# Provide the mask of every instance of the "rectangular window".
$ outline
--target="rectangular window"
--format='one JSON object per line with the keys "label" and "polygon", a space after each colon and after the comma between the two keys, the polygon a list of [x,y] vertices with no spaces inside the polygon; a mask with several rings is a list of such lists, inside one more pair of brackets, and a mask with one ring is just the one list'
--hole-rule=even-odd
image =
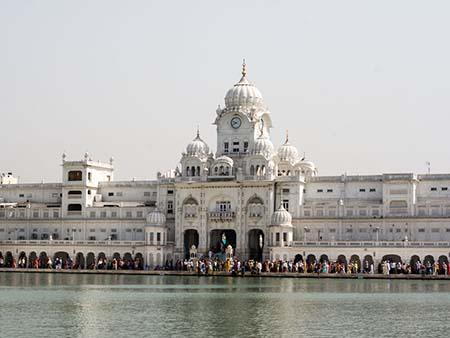
{"label": "rectangular window", "polygon": [[120,197],[123,196],[123,192],[118,192],[117,191],[116,196]]}
{"label": "rectangular window", "polygon": [[334,228],[330,228],[329,231],[331,233],[335,233],[336,231],[336,229]]}
{"label": "rectangular window", "polygon": [[114,192],[108,192],[108,196],[114,196]]}
{"label": "rectangular window", "polygon": [[142,218],[143,216],[143,212],[141,211],[137,211],[137,216],[138,218]]}
{"label": "rectangular window", "polygon": [[229,143],[228,142],[224,142],[224,152],[227,153],[229,152]]}
{"label": "rectangular window", "polygon": [[244,152],[248,152],[248,142],[246,141],[244,141]]}
{"label": "rectangular window", "polygon": [[317,193],[322,193],[323,191],[323,189],[317,189]]}
{"label": "rectangular window", "polygon": [[131,230],[132,229],[128,228],[124,231],[129,232],[131,232]]}
{"label": "rectangular window", "polygon": [[442,187],[441,190],[443,191],[447,191],[448,189],[448,187]]}
{"label": "rectangular window", "polygon": [[111,229],[111,233],[117,233],[117,229],[113,228]]}
{"label": "rectangular window", "polygon": [[359,216],[367,216],[367,211],[364,209],[360,209],[359,212]]}
{"label": "rectangular window", "polygon": [[238,153],[239,151],[239,142],[233,142],[233,151],[234,153]]}
{"label": "rectangular window", "polygon": [[59,218],[59,212],[57,211],[53,211],[53,217],[55,218]]}
{"label": "rectangular window", "polygon": [[431,187],[431,189],[429,190],[433,191],[437,191],[437,188],[435,187]]}
{"label": "rectangular window", "polygon": [[144,197],[150,197],[151,195],[151,193],[149,192],[144,192]]}
{"label": "rectangular window", "polygon": [[167,190],[167,194],[169,195],[173,195],[174,191],[171,189],[169,190]]}
{"label": "rectangular window", "polygon": [[374,188],[370,188],[370,190],[368,191],[372,192],[376,192],[376,189]]}
{"label": "rectangular window", "polygon": [[353,229],[351,228],[347,228],[346,231],[348,233],[352,233],[353,231]]}
{"label": "rectangular window", "polygon": [[287,189],[286,188],[282,189],[282,192],[285,193],[289,193],[290,191],[290,189]]}
{"label": "rectangular window", "polygon": [[19,194],[19,198],[24,198],[26,196],[23,194]]}
{"label": "rectangular window", "polygon": [[279,242],[280,240],[280,233],[277,232],[276,235],[276,242]]}
{"label": "rectangular window", "polygon": [[324,215],[323,210],[321,209],[317,210],[316,211],[316,216],[321,217]]}
{"label": "rectangular window", "polygon": [[450,232],[450,228],[448,228],[447,227],[446,232]]}
{"label": "rectangular window", "polygon": [[159,232],[157,232],[157,234],[156,238],[157,242],[161,241],[161,233]]}
{"label": "rectangular window", "polygon": [[438,228],[432,228],[431,231],[433,233],[439,233],[440,231],[440,229]]}
{"label": "rectangular window", "polygon": [[90,217],[93,218],[97,217],[96,216],[96,212],[95,211],[91,211],[90,213]]}
{"label": "rectangular window", "polygon": [[169,214],[173,214],[173,201],[168,201],[167,204],[167,213]]}
{"label": "rectangular window", "polygon": [[367,233],[367,229],[365,228],[360,228],[359,231],[361,233]]}
{"label": "rectangular window", "polygon": [[365,188],[361,188],[360,187],[359,192],[364,192],[367,190]]}
{"label": "rectangular window", "polygon": [[399,229],[398,227],[396,230],[397,233],[400,233],[401,231],[400,227]]}
{"label": "rectangular window", "polygon": [[37,211],[33,211],[33,218],[38,218],[39,216],[39,212]]}
{"label": "rectangular window", "polygon": [[305,210],[304,213],[305,218],[306,217],[310,217],[311,215],[311,211],[309,210]]}
{"label": "rectangular window", "polygon": [[335,217],[336,215],[336,210],[334,209],[329,209],[328,215],[331,217]]}
{"label": "rectangular window", "polygon": [[283,207],[288,211],[289,211],[289,201],[288,199],[284,199],[282,202]]}
{"label": "rectangular window", "polygon": [[104,229],[103,227],[101,230],[100,228],[100,232],[101,232],[105,233],[106,231],[105,227]]}
{"label": "rectangular window", "polygon": [[379,216],[379,209],[372,209],[372,216]]}
{"label": "rectangular window", "polygon": [[49,218],[49,212],[47,211],[46,210],[43,214],[43,218]]}
{"label": "rectangular window", "polygon": [[353,210],[346,210],[346,216],[353,216]]}
{"label": "rectangular window", "polygon": [[101,218],[106,218],[107,214],[106,211],[101,211]]}
{"label": "rectangular window", "polygon": [[287,233],[285,232],[283,232],[283,241],[285,241],[286,243],[287,239]]}
{"label": "rectangular window", "polygon": [[127,211],[126,213],[126,217],[128,218],[132,218],[132,212],[131,211]]}
{"label": "rectangular window", "polygon": [[425,229],[424,228],[420,228],[419,227],[418,232],[423,233],[425,232]]}
{"label": "rectangular window", "polygon": [[111,212],[111,216],[112,218],[116,218],[117,217],[117,213],[118,212],[115,211]]}
{"label": "rectangular window", "polygon": [[90,172],[88,172],[88,181],[91,181],[92,179],[92,173]]}
{"label": "rectangular window", "polygon": [[327,189],[327,193],[332,193],[333,191],[333,189]]}
{"label": "rectangular window", "polygon": [[95,231],[95,229],[89,229],[89,230],[90,233],[94,233]]}

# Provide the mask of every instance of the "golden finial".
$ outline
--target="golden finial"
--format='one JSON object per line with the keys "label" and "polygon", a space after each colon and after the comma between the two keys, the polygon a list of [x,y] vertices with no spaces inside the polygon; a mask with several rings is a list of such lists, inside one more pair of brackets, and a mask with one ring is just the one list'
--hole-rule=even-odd
{"label": "golden finial", "polygon": [[199,138],[200,137],[199,126],[198,124],[197,126],[197,138]]}
{"label": "golden finial", "polygon": [[286,132],[286,138],[285,143],[288,143],[289,138],[288,131],[287,129]]}
{"label": "golden finial", "polygon": [[241,73],[244,78],[246,75],[246,66],[245,57],[243,60],[242,69]]}

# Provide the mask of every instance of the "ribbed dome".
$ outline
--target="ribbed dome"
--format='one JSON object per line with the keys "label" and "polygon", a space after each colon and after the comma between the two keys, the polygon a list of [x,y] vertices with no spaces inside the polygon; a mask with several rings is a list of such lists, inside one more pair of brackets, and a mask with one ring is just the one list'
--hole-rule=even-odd
{"label": "ribbed dome", "polygon": [[246,66],[244,62],[242,72],[242,77],[239,82],[229,89],[225,97],[225,102],[226,108],[230,108],[247,107],[254,107],[261,106],[263,102],[262,94],[253,84],[249,83],[246,77]]}
{"label": "ribbed dome", "polygon": [[278,152],[278,156],[280,159],[280,161],[285,161],[289,162],[293,164],[297,162],[298,162],[299,158],[298,151],[296,147],[292,145],[288,142],[288,138],[287,137],[285,143],[281,146],[279,147]]}
{"label": "ribbed dome", "polygon": [[229,157],[224,155],[219,157],[214,161],[214,165],[221,164],[227,164],[232,167],[233,165],[233,160]]}
{"label": "ribbed dome", "polygon": [[271,225],[274,226],[292,226],[292,217],[290,213],[281,205],[278,210],[273,213],[271,220]]}
{"label": "ribbed dome", "polygon": [[207,156],[209,152],[209,148],[207,144],[200,138],[199,132],[197,132],[197,136],[196,137],[193,141],[189,143],[186,149],[186,151],[187,155],[200,157]]}
{"label": "ribbed dome", "polygon": [[267,158],[272,156],[274,149],[274,147],[271,141],[266,137],[262,135],[261,134],[255,142],[252,154],[265,156]]}
{"label": "ribbed dome", "polygon": [[146,218],[146,225],[149,226],[164,226],[166,221],[166,218],[164,214],[157,209],[148,214]]}

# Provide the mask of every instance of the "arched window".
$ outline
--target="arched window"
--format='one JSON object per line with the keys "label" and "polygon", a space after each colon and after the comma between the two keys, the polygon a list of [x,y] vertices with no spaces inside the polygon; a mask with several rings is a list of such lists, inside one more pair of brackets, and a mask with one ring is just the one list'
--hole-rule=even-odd
{"label": "arched window", "polygon": [[192,173],[191,171],[192,176],[195,176],[195,168],[194,165],[191,169]]}
{"label": "arched window", "polygon": [[265,165],[262,165],[261,170],[261,175],[265,175],[266,171]]}
{"label": "arched window", "polygon": [[256,175],[259,176],[260,174],[260,166],[258,165],[256,165]]}
{"label": "arched window", "polygon": [[200,176],[200,166],[197,166],[197,176]]}
{"label": "arched window", "polygon": [[80,204],[69,204],[68,207],[68,211],[81,211],[82,209],[82,205]]}
{"label": "arched window", "polygon": [[250,175],[255,175],[255,169],[254,165],[251,165],[250,168]]}
{"label": "arched window", "polygon": [[68,181],[81,181],[82,179],[82,171],[76,170],[78,171],[69,171],[68,174]]}
{"label": "arched window", "polygon": [[190,166],[186,167],[186,176],[190,176],[190,167],[188,167]]}

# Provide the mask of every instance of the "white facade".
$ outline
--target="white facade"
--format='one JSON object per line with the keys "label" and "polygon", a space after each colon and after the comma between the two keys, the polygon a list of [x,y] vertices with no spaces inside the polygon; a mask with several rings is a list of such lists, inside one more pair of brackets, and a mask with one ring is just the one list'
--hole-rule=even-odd
{"label": "white facade", "polygon": [[195,245],[199,254],[223,252],[222,240],[232,245],[239,258],[273,259],[278,258],[293,259],[300,254],[303,258],[313,253],[317,260],[324,253],[331,261],[342,254],[363,256],[371,255],[374,260],[380,260],[382,254],[396,254],[402,257],[432,255],[435,260],[450,254],[450,174],[417,175],[408,173],[361,176],[319,176],[314,163],[299,156],[298,151],[288,136],[277,150],[270,139],[272,119],[260,91],[247,80],[244,66],[241,80],[226,93],[224,108],[218,107],[214,121],[217,128],[217,148],[214,153],[198,133],[188,145],[180,160],[180,166],[166,175],[159,174],[155,181],[114,181],[113,158],[107,163],[93,161],[87,153],[81,160],[68,160],[63,153],[61,183],[19,184],[11,174],[0,176],[0,253],[10,252],[14,255],[46,252],[49,256],[64,250],[74,259],[78,254],[89,255],[140,254],[150,267],[189,256],[189,248]]}

